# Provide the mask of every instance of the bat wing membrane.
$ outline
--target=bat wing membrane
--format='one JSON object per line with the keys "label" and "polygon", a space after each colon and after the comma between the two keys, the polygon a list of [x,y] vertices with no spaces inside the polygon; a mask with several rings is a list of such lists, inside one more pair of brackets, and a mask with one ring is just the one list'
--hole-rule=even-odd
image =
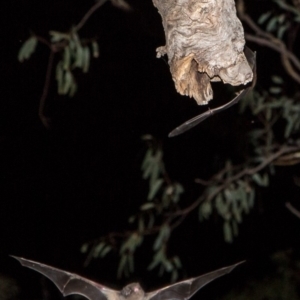
{"label": "bat wing membrane", "polygon": [[67,296],[73,294],[78,294],[84,296],[88,299],[93,300],[116,300],[116,296],[120,293],[119,292],[108,288],[102,285],[82,277],[78,275],[61,270],[50,266],[29,260],[23,258],[12,256],[20,262],[22,266],[24,266],[34,270],[42,274],[48,278],[54,283],[64,296]]}
{"label": "bat wing membrane", "polygon": [[190,298],[200,289],[212,281],[224,275],[229,273],[238,265],[243,262],[241,262],[227,267],[225,267],[217,270],[200,276],[195,278],[193,278],[173,284],[166,287],[146,294],[145,300],[186,300]]}

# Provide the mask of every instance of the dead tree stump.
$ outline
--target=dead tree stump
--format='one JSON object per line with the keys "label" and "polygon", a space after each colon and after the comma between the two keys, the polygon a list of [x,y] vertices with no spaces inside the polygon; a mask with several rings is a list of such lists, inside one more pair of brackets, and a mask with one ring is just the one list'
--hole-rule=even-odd
{"label": "dead tree stump", "polygon": [[167,45],[157,48],[157,58],[167,54],[171,73],[177,90],[182,95],[186,95],[194,98],[199,105],[207,104],[213,97],[213,92],[210,82],[223,80],[221,81],[235,86],[248,83],[252,80],[253,74],[243,52],[245,44],[244,33],[242,25],[236,14],[235,4],[234,0],[153,0],[154,5],[157,7],[162,19]]}

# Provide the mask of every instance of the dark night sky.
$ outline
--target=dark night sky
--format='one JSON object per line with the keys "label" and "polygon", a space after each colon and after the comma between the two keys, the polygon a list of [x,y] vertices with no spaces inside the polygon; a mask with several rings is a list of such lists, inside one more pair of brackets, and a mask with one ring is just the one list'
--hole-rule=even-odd
{"label": "dark night sky", "polygon": [[[172,178],[183,183],[186,189],[182,207],[197,197],[200,192],[199,187],[192,182],[197,177],[207,178],[222,167],[223,158],[230,157],[237,162],[241,161],[246,144],[244,132],[248,129],[249,121],[238,115],[235,107],[205,122],[192,131],[174,139],[167,139],[168,132],[187,119],[205,110],[191,100],[176,93],[167,64],[155,57],[155,48],[164,44],[164,37],[160,17],[150,1],[130,0],[135,10],[131,13],[126,13],[113,7],[109,3],[95,13],[80,33],[87,37],[99,36],[100,58],[92,62],[88,75],[76,74],[80,90],[73,99],[56,95],[54,79],[47,100],[47,113],[52,119],[52,129],[48,131],[41,125],[37,114],[39,101],[42,91],[49,50],[40,44],[30,60],[22,64],[17,61],[17,53],[22,43],[28,38],[30,30],[47,38],[49,30],[66,30],[79,21],[94,1],[51,1],[6,1],[1,20],[2,37],[1,58],[2,88],[0,110],[1,187],[0,216],[0,272],[15,277],[28,277],[30,272],[23,269],[7,255],[12,254],[26,257],[92,276],[106,282],[115,282],[116,256],[111,255],[107,261],[97,260],[85,271],[82,266],[84,258],[78,251],[83,242],[111,232],[126,229],[128,216],[134,213],[147,196],[147,183],[141,179],[140,166],[146,148],[140,138],[144,134],[149,133],[163,140],[167,168]],[[288,199],[295,200],[300,193],[292,183],[292,176],[298,172],[295,167],[279,171],[268,191],[264,190],[258,193],[258,203],[263,204],[264,214],[258,209],[245,219],[240,231],[240,236],[233,245],[225,245],[222,239],[221,223],[198,223],[196,214],[186,221],[186,227],[178,228],[171,243],[173,253],[179,253],[186,267],[186,275],[194,275],[243,259],[249,259],[256,265],[273,251],[292,247],[299,250],[299,235],[300,221],[284,209],[284,202]],[[144,279],[145,285],[152,286],[160,282],[153,274],[148,275],[141,269],[133,276]],[[214,107],[230,99],[219,99],[223,92],[222,87],[216,84]],[[139,251],[140,257],[149,259],[149,250],[144,248]],[[262,62],[270,54],[262,50],[257,59]],[[267,71],[259,67],[262,85]],[[275,65],[271,65],[267,72],[272,72]]]}

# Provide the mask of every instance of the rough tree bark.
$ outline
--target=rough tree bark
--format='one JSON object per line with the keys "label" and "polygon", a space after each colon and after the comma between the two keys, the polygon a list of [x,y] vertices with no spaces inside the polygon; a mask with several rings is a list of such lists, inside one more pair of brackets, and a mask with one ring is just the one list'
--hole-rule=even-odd
{"label": "rough tree bark", "polygon": [[162,18],[166,39],[166,45],[161,47],[157,48],[157,58],[167,54],[171,73],[177,90],[180,94],[189,96],[194,98],[199,105],[207,104],[213,97],[213,92],[210,82],[223,80],[221,81],[235,86],[248,83],[252,80],[253,74],[243,52],[245,44],[244,33],[242,25],[236,14],[236,10],[234,0],[153,0],[154,5],[157,7]]}

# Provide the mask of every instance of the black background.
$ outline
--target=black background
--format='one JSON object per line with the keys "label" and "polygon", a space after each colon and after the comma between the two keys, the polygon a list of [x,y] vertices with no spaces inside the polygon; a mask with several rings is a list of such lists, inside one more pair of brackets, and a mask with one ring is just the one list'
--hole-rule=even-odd
{"label": "black background", "polygon": [[[23,268],[7,255],[12,254],[40,261],[82,274],[119,288],[125,283],[126,279],[115,281],[118,255],[111,255],[105,260],[94,260],[86,270],[82,267],[85,256],[78,251],[83,243],[112,231],[121,231],[128,228],[127,220],[146,199],[148,183],[142,180],[140,167],[146,147],[139,137],[148,132],[163,141],[166,166],[171,178],[182,183],[186,191],[181,201],[182,207],[186,206],[198,197],[202,189],[193,182],[196,177],[207,178],[221,168],[225,157],[229,157],[235,162],[242,162],[247,144],[245,133],[252,126],[251,117],[239,115],[237,107],[215,116],[184,135],[171,139],[167,139],[168,132],[187,119],[205,110],[190,99],[177,94],[172,81],[166,59],[156,59],[155,48],[164,45],[164,35],[160,17],[150,1],[130,1],[134,9],[131,13],[123,12],[107,3],[93,15],[80,32],[81,37],[98,37],[100,48],[100,58],[93,60],[88,75],[76,74],[79,90],[74,98],[58,96],[53,78],[47,101],[47,114],[52,120],[51,130],[45,130],[38,118],[38,106],[43,87],[49,51],[46,47],[40,44],[31,59],[21,64],[17,60],[17,53],[22,44],[29,36],[30,31],[47,38],[49,30],[65,31],[80,20],[85,12],[93,5],[93,1],[28,1],[21,0],[3,2],[1,22],[1,68],[2,80],[0,110],[1,133],[0,138],[1,159],[0,242],[0,273],[19,279],[26,296],[34,300],[40,288],[32,284],[39,276]],[[255,210],[245,218],[240,228],[240,235],[232,245],[225,244],[222,235],[222,221],[198,223],[196,212],[174,233],[170,243],[170,253],[179,253],[184,265],[183,276],[193,276],[244,259],[250,261],[236,273],[241,277],[262,267],[269,254],[281,249],[299,249],[299,237],[300,221],[284,208],[286,200],[296,203],[300,192],[292,181],[293,176],[299,173],[297,167],[277,168],[277,173],[269,188],[258,190]],[[147,273],[145,268],[151,259],[151,244],[147,243],[137,252],[136,272],[130,279],[140,280],[148,289],[168,281],[167,276],[163,281],[157,277],[155,272]],[[278,60],[277,55],[264,48],[249,44],[258,54],[258,89],[268,85],[269,75],[281,71],[280,65],[270,62]],[[229,100],[230,96],[219,83],[214,87],[215,95],[210,107],[215,107]],[[254,18],[260,15],[270,5],[270,1],[254,1],[249,9]]]}

